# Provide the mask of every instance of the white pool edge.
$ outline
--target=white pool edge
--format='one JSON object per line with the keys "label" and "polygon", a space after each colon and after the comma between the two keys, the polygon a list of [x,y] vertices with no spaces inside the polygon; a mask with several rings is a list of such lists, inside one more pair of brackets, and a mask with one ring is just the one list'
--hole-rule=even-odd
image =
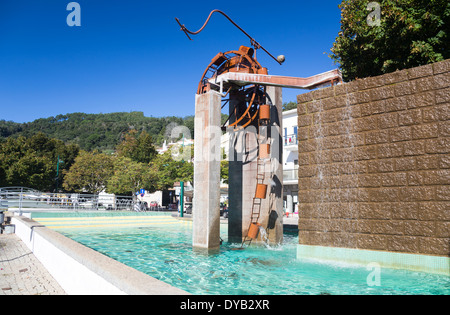
{"label": "white pool edge", "polygon": [[31,219],[21,216],[13,216],[10,221],[15,227],[15,233],[33,253],[65,291],[68,295],[188,295],[189,293],[154,278],[137,270],[127,266],[102,254],[70,239],[57,232],[46,227]]}
{"label": "white pool edge", "polygon": [[378,264],[381,268],[399,269],[436,274],[450,276],[450,257],[434,256],[415,254],[381,251],[357,249],[307,245],[297,244],[297,259],[314,259],[333,262],[338,262],[362,265],[366,266],[373,263]]}

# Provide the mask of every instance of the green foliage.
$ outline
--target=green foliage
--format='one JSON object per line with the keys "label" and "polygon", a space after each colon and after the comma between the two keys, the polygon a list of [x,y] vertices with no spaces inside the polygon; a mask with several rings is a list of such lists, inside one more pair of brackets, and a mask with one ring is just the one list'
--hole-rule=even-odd
{"label": "green foliage", "polygon": [[54,175],[52,164],[52,162],[47,156],[40,156],[35,152],[31,152],[25,155],[7,169],[7,176],[11,181],[13,186],[41,187],[51,189],[55,182],[53,181]]}
{"label": "green foliage", "polygon": [[119,156],[127,157],[137,162],[148,163],[154,159],[158,153],[157,152],[154,146],[152,137],[144,130],[138,135],[138,132],[135,130],[130,130],[124,137],[121,143],[117,147],[117,152]]}
{"label": "green foliage", "polygon": [[186,125],[190,130],[193,138],[194,124],[194,119],[192,115],[185,118],[175,117],[145,117],[142,112],[123,112],[121,113],[95,114],[75,113],[46,118],[38,119],[32,122],[22,124],[4,120],[0,120],[0,138],[24,136],[28,138],[37,133],[41,132],[52,138],[59,139],[67,143],[77,144],[82,149],[86,151],[91,151],[97,149],[101,151],[114,150],[120,142],[122,138],[129,130],[146,131],[152,138],[154,144],[160,145],[164,142],[165,129],[171,122],[180,125]]}
{"label": "green foliage", "polygon": [[60,180],[64,179],[63,171],[70,168],[79,152],[78,146],[72,145],[65,145],[62,141],[49,138],[42,133],[38,133],[30,138],[21,137],[15,138],[8,138],[0,142],[0,186],[23,186],[33,188],[44,191],[52,191],[56,188],[57,161],[59,156],[64,163],[60,163]]}
{"label": "green foliage", "polygon": [[226,160],[222,160],[220,164],[220,176],[224,183],[228,184],[229,172],[229,162]]}
{"label": "green foliage", "polygon": [[[100,114],[96,115],[77,113],[41,119],[25,124],[17,124],[12,122],[0,121],[0,186],[25,186],[44,191],[54,191],[57,183],[66,191],[97,194],[106,188],[107,192],[122,195],[130,195],[143,188],[151,192],[173,187],[175,181],[193,182],[193,146],[181,147],[174,147],[164,154],[158,154],[154,144],[161,144],[166,139],[174,125],[183,125],[189,128],[193,138],[194,116],[184,118],[170,117],[161,118],[145,117],[141,112],[126,113]],[[228,177],[228,163],[224,160],[221,164],[221,176],[226,181]],[[57,181],[56,170],[58,157],[63,161],[60,165],[59,177]],[[183,154],[183,150],[190,150],[190,160]],[[227,120],[227,115],[222,114],[222,124]],[[81,145],[85,150],[81,150],[75,143]],[[61,139],[50,138],[47,134]],[[180,160],[182,156],[187,160]],[[173,158],[178,154],[178,158]]]}
{"label": "green foliage", "polygon": [[290,101],[292,102],[283,103],[282,107],[282,111],[286,111],[290,110],[295,109],[297,108],[297,104],[298,103]]}
{"label": "green foliage", "polygon": [[371,12],[366,9],[370,0],[343,0],[339,7],[341,8],[341,30],[332,47],[330,57],[340,64],[344,81],[349,81],[359,78],[379,75],[440,61],[450,58],[450,2],[446,0],[377,0],[381,7],[381,18],[379,26],[369,24],[366,19]]}
{"label": "green foliage", "polygon": [[107,192],[122,195],[134,195],[135,192],[142,188],[144,188],[150,191],[153,190],[156,174],[150,171],[148,164],[137,162],[127,157],[118,156],[113,159],[113,167],[114,171],[108,181],[107,188]]}
{"label": "green foliage", "polygon": [[68,171],[65,171],[65,179],[63,185],[64,189],[80,193],[86,193],[97,194],[104,190],[113,170],[113,158],[109,155],[104,154],[97,152],[92,152],[81,151],[79,155],[76,158],[74,163]]}
{"label": "green foliage", "polygon": [[158,155],[150,165],[151,173],[156,174],[154,184],[152,188],[155,190],[164,190],[173,187],[174,182],[182,181],[187,182],[193,182],[193,164],[186,161],[178,161],[173,158],[171,150],[169,150],[162,154]]}

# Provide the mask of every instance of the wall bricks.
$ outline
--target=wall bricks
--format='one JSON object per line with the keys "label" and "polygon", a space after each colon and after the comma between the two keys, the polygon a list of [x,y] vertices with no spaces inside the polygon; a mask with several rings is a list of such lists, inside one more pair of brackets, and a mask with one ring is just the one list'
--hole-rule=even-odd
{"label": "wall bricks", "polygon": [[354,248],[445,256],[450,256],[450,60],[356,81],[304,94],[298,96],[299,180],[299,244]]}

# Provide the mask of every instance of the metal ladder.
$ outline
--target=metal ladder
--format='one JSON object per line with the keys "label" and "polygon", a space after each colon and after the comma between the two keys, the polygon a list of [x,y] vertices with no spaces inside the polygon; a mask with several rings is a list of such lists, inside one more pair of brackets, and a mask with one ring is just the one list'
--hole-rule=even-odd
{"label": "metal ladder", "polygon": [[[261,146],[259,144],[258,151],[257,161],[256,181],[255,194],[253,198],[252,205],[250,223],[248,228],[247,233],[242,242],[240,249],[244,249],[244,245],[249,246],[254,239],[249,236],[250,229],[254,224],[259,225],[258,221],[260,217],[261,211],[262,199],[257,197],[257,193],[258,185],[264,184],[265,178],[265,172],[266,158],[260,158],[261,150]],[[268,126],[268,122],[264,123],[260,120],[258,120],[258,136],[262,125]],[[267,135],[267,141],[270,142],[270,137],[271,136]],[[267,190],[265,196],[267,199]],[[257,109],[261,111],[261,108]],[[269,159],[270,161],[270,154]]]}
{"label": "metal ladder", "polygon": [[[251,243],[253,239],[252,238],[248,236],[248,231],[249,231],[252,224],[258,224],[259,216],[260,218],[262,199],[256,197],[256,190],[255,192],[255,196],[253,197],[251,218],[249,226],[247,233],[243,240],[240,248],[244,248],[244,245],[249,246]],[[256,186],[259,184],[263,184],[265,179],[265,163],[264,159],[260,159],[258,156],[257,161],[257,172],[256,177],[257,181]]]}

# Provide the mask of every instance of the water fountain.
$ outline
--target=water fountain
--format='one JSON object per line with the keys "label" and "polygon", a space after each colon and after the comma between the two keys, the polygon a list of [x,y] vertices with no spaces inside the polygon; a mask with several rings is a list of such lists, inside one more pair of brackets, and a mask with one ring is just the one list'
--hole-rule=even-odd
{"label": "water fountain", "polygon": [[[275,244],[281,243],[283,233],[282,166],[282,143],[281,139],[282,121],[281,117],[282,97],[281,88],[312,89],[342,81],[340,72],[336,70],[305,78],[268,75],[268,70],[256,60],[256,50],[261,49],[281,65],[285,58],[282,54],[276,58],[225,14],[219,10],[213,10],[202,27],[196,32],[190,31],[176,19],[183,32],[191,39],[189,35],[196,35],[204,29],[213,13],[217,12],[224,16],[250,39],[252,48],[243,46],[238,49],[217,54],[209,64],[203,74],[198,86],[196,97],[194,160],[193,244],[195,248],[214,249],[219,248],[219,193],[220,137],[222,129],[230,133],[229,175],[229,241],[234,242],[242,242],[242,247],[249,245],[253,240],[266,241],[257,236],[259,230],[258,225],[268,232],[268,241]],[[220,112],[227,104],[229,119],[226,124],[220,126]]]}

